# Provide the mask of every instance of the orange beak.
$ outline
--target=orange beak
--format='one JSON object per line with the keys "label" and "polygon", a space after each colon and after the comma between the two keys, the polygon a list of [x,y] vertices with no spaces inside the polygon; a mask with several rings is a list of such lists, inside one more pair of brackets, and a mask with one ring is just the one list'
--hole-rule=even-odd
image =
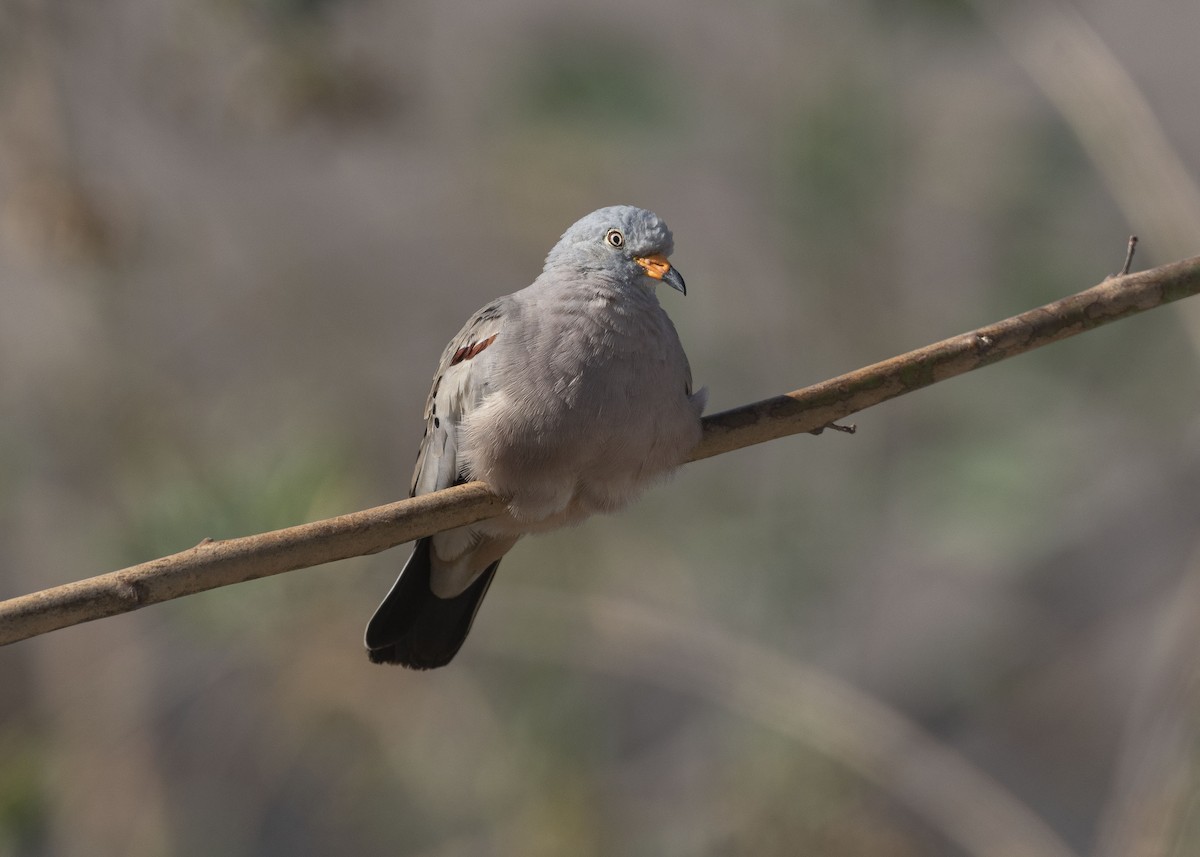
{"label": "orange beak", "polygon": [[672,267],[665,256],[661,254],[656,254],[651,256],[637,257],[633,260],[644,269],[646,275],[654,279],[663,281],[668,285],[686,295],[686,286],[682,277],[676,269]]}

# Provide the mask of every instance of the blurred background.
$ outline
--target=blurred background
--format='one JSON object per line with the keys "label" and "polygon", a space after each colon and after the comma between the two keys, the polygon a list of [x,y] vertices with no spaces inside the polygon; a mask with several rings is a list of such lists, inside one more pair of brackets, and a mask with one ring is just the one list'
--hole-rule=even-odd
{"label": "blurred background", "polygon": [[[1120,269],[1129,233],[1141,236],[1135,269],[1200,253],[1199,5],[965,0],[721,3],[377,0],[0,0],[0,597],[11,597],[144,561],[212,539],[244,535],[397,500],[407,491],[429,381],[445,342],[478,305],[529,283],[562,230],[591,209],[618,202],[650,207],[670,223],[690,295],[661,294],[716,411],[784,392],[1076,292]],[[408,549],[237,585],[0,649],[0,855],[732,855],[1195,854],[1200,847],[1197,651],[1200,646],[1200,419],[1196,416],[1200,307],[1185,301],[858,414],[858,434],[790,438],[691,465],[625,513],[521,543],[506,561],[464,650],[450,668],[422,675],[368,664],[360,634]]]}

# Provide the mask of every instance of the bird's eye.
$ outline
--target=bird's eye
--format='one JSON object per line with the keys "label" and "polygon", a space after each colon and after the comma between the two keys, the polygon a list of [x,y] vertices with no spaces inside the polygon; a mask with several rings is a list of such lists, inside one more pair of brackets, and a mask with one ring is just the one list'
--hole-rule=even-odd
{"label": "bird's eye", "polygon": [[606,240],[609,245],[615,248],[619,248],[624,246],[625,240],[623,234],[617,229],[610,229],[606,235]]}

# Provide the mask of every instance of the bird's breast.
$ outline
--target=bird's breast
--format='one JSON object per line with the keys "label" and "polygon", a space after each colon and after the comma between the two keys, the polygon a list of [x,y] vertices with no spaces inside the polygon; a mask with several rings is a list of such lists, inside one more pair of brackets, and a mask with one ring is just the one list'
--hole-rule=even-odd
{"label": "bird's breast", "polygon": [[647,483],[682,462],[700,437],[699,411],[688,395],[688,363],[673,327],[655,301],[649,311],[614,311],[602,313],[566,310],[532,338],[494,356],[503,363],[504,384],[472,417],[466,434],[473,474],[503,493],[518,497],[524,492],[554,495],[554,505],[582,504],[579,514],[622,506]]}

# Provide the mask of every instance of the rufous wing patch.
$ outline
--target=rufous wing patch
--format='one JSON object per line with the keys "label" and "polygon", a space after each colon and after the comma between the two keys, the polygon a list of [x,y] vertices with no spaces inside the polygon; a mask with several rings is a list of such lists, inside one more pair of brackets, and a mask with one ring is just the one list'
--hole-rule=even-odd
{"label": "rufous wing patch", "polygon": [[494,334],[487,338],[473,343],[469,343],[457,349],[451,359],[450,365],[453,366],[473,358],[487,348],[496,338],[497,334]]}

